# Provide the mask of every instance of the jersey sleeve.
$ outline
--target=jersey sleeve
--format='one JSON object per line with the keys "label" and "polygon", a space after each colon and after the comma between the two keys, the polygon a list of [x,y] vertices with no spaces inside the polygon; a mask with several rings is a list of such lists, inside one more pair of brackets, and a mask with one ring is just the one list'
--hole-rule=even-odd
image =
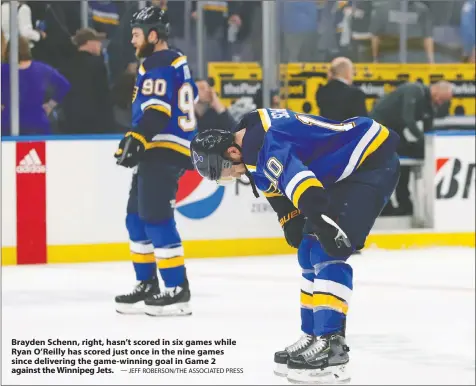
{"label": "jersey sleeve", "polygon": [[295,208],[297,208],[307,217],[312,219],[315,216],[325,212],[327,208],[328,202],[327,194],[322,183],[316,176],[297,156],[293,150],[292,143],[287,141],[278,141],[275,134],[268,133],[265,146],[266,150],[263,162],[263,173],[277,191],[281,192],[288,198]]}

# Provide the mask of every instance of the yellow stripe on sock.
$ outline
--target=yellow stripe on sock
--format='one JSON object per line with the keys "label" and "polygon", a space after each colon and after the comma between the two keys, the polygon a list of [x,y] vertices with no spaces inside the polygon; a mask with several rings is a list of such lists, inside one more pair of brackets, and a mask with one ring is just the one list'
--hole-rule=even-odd
{"label": "yellow stripe on sock", "polygon": [[306,308],[313,308],[313,296],[304,292],[301,291],[300,299],[301,305],[302,306]]}
{"label": "yellow stripe on sock", "polygon": [[133,262],[136,263],[155,263],[155,257],[153,253],[144,254],[140,254],[132,252],[131,253],[131,257]]}
{"label": "yellow stripe on sock", "polygon": [[348,305],[343,301],[330,294],[313,294],[313,308],[320,307],[326,307],[331,308],[346,315],[348,310]]}
{"label": "yellow stripe on sock", "polygon": [[181,266],[185,265],[184,264],[184,258],[185,257],[181,256],[180,257],[176,257],[165,259],[159,259],[157,263],[159,269],[173,268]]}

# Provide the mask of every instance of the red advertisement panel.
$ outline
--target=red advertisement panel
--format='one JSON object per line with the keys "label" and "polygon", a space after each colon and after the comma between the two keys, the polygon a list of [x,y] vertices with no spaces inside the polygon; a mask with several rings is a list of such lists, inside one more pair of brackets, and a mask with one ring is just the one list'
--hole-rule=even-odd
{"label": "red advertisement panel", "polygon": [[46,263],[47,259],[46,216],[46,148],[44,142],[18,142],[16,145],[16,174],[17,196],[17,264],[37,264]]}

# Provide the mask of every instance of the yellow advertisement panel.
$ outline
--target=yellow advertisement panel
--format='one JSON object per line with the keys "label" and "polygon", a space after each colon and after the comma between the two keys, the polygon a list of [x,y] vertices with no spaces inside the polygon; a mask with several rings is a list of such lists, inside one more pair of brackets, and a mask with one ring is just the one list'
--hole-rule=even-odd
{"label": "yellow advertisement panel", "polygon": [[[355,64],[356,75],[353,83],[362,89],[367,96],[367,108],[371,110],[376,100],[395,89],[399,85],[408,81],[412,82],[419,81],[427,85],[443,79],[452,82],[454,86],[454,96],[449,109],[450,114],[476,115],[475,102],[476,102],[475,67],[470,64]],[[281,96],[283,100],[283,107],[298,111],[319,114],[319,110],[316,102],[316,93],[319,87],[327,82],[328,63],[293,63],[280,65]],[[227,107],[242,96],[252,96],[261,86],[261,69],[258,63],[208,63],[209,76],[213,81],[217,92]]]}
{"label": "yellow advertisement panel", "polygon": [[208,76],[218,95],[225,106],[229,106],[238,99],[244,96],[248,96],[253,97],[261,87],[262,71],[259,63],[251,62],[235,63],[237,62],[217,62],[208,64]]}

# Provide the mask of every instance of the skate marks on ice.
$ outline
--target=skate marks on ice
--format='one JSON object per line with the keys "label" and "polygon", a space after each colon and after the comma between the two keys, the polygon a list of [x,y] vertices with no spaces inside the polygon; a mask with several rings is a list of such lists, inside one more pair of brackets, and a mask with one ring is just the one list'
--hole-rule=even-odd
{"label": "skate marks on ice", "polygon": [[[242,356],[225,356],[223,366],[244,366],[245,374],[241,378],[202,376],[179,380],[175,377],[134,376],[121,374],[113,379],[101,379],[106,384],[217,384],[266,384],[289,385],[288,381],[273,374],[273,354],[299,333],[299,284],[300,271],[295,256],[225,259],[191,259],[187,261],[191,276],[193,315],[190,319],[158,319],[145,316],[120,316],[114,312],[114,296],[131,282],[131,263],[83,264],[4,268],[2,278],[3,318],[3,339],[28,337],[24,333],[47,337],[78,338],[99,336],[120,339],[127,335],[148,336],[152,330],[155,336],[164,335],[163,330],[172,336],[207,339],[224,335],[238,339]],[[474,344],[474,251],[448,251],[420,250],[404,252],[371,252],[352,258],[356,278],[347,338],[351,350],[349,368],[353,384],[474,384],[474,355],[470,351]],[[59,384],[63,382],[41,377],[24,379],[8,377],[8,383]],[[96,383],[100,379],[84,378],[71,379],[70,384]],[[263,302],[263,294],[271,289],[272,295]]]}
{"label": "skate marks on ice", "polygon": [[[410,362],[415,365],[420,365],[441,368],[445,368],[456,371],[473,372],[476,370],[476,363],[474,358],[447,353],[443,354],[439,353],[433,353],[421,347],[414,341],[405,336],[390,334],[350,334],[348,337],[349,343],[353,349],[352,351],[359,351],[376,355],[386,360]],[[442,333],[442,345],[451,341],[451,334],[445,338]]]}
{"label": "skate marks on ice", "polygon": [[17,290],[9,290],[2,300],[2,307],[12,307],[23,306],[28,307],[33,306],[51,306],[53,302],[57,306],[66,305],[71,305],[72,302],[79,304],[86,305],[94,303],[103,303],[105,298],[111,298],[112,294],[110,291],[92,290],[84,290],[80,291],[61,288],[61,290],[46,290],[42,289],[41,291]]}

